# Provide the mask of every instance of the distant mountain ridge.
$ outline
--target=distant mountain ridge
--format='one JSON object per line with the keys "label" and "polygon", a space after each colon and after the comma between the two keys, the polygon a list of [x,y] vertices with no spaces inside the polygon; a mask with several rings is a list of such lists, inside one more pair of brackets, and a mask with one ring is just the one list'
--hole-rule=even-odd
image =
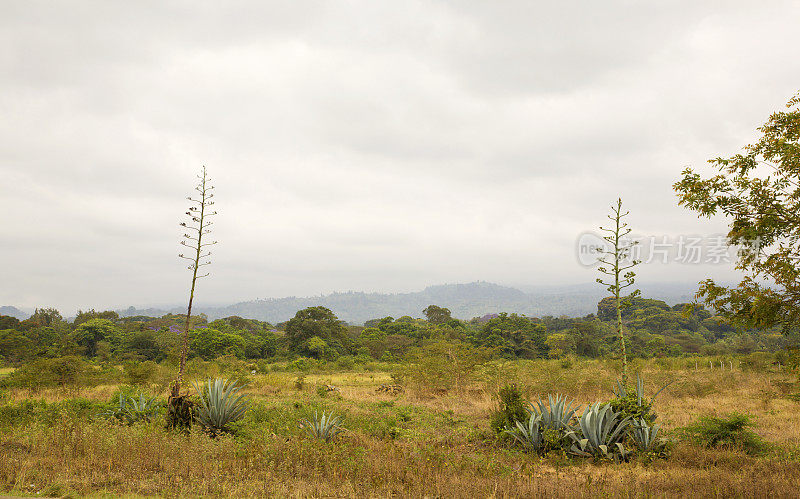
{"label": "distant mountain ridge", "polygon": [[[447,284],[430,286],[419,292],[395,293],[336,292],[328,295],[312,297],[292,297],[247,301],[219,307],[199,306],[194,309],[197,313],[205,313],[211,320],[234,315],[276,323],[284,321],[294,316],[297,311],[310,306],[323,306],[332,310],[339,318],[352,324],[361,324],[370,319],[392,316],[396,318],[403,316],[421,317],[424,308],[432,304],[449,308],[454,317],[465,320],[493,313],[506,312],[537,316],[550,315],[583,316],[596,311],[597,302],[606,295],[601,286],[527,287],[528,292],[512,287],[479,281],[465,284]],[[673,303],[690,300],[694,290],[688,285],[667,285],[642,290],[645,296],[664,300]],[[130,308],[118,311],[123,316],[145,315],[158,316],[168,313],[185,313],[185,308],[174,308],[167,310],[153,308],[143,309]]]}
{"label": "distant mountain ridge", "polygon": [[14,317],[20,320],[24,320],[28,319],[31,315],[30,313],[27,313],[13,306],[0,306],[0,315],[2,315]]}

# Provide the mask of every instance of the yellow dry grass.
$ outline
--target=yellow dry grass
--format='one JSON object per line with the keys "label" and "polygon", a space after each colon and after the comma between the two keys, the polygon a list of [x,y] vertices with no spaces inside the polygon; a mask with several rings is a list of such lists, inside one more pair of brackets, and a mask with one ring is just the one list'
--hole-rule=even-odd
{"label": "yellow dry grass", "polygon": [[[563,369],[554,361],[509,363],[474,384],[445,394],[413,392],[394,397],[375,393],[376,386],[391,381],[389,373],[357,372],[306,375],[302,392],[295,387],[296,373],[277,372],[253,376],[248,391],[263,406],[284,415],[292,406],[309,407],[322,403],[346,413],[351,430],[337,442],[326,445],[295,431],[281,434],[254,429],[246,435],[210,439],[199,431],[186,435],[168,433],[158,425],[117,426],[101,420],[86,424],[66,417],[54,423],[12,428],[0,436],[0,490],[16,494],[28,493],[117,496],[344,497],[795,497],[800,496],[800,405],[784,396],[787,390],[796,390],[796,376],[785,373],[724,370],[663,369],[652,363],[638,365],[650,394],[666,382],[673,382],[656,400],[659,420],[667,430],[682,426],[702,415],[744,412],[755,416],[756,431],[775,447],[766,457],[751,457],[734,450],[704,449],[680,443],[669,460],[652,463],[598,464],[555,457],[538,458],[498,444],[489,434],[487,419],[496,402],[492,395],[499,384],[514,380],[532,397],[550,392],[564,392],[585,403],[608,398],[608,389],[615,376],[614,367],[601,362],[582,361]],[[13,390],[11,400],[35,397],[51,401],[80,397],[98,401],[107,400],[117,387],[107,385],[70,391],[48,390],[35,394]],[[376,408],[391,410],[401,407],[416,411],[407,425],[407,437],[391,439],[371,427],[373,420],[387,416]],[[326,383],[339,387],[338,394],[320,398],[315,388]]]}

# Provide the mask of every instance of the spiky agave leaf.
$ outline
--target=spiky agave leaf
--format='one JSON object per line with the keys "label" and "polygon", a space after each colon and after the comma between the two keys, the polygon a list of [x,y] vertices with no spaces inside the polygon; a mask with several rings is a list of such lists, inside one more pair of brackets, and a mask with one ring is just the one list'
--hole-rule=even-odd
{"label": "spiky agave leaf", "polygon": [[138,398],[130,397],[128,399],[128,408],[134,411],[139,412],[145,412],[154,409],[157,405],[155,396],[149,398],[142,393],[139,393]]}
{"label": "spiky agave leaf", "polygon": [[643,419],[639,419],[633,426],[632,436],[637,448],[641,451],[647,451],[652,449],[656,445],[658,434],[660,429],[660,425],[649,425],[647,421]]}
{"label": "spiky agave leaf", "polygon": [[[642,377],[637,374],[636,392],[637,404],[641,406],[644,399],[645,399],[644,384]],[[627,398],[627,389],[621,381],[618,380],[615,382],[616,386],[612,388],[612,393],[618,398]],[[676,380],[672,380],[661,387],[651,398],[649,402],[651,406],[655,400],[662,391],[672,384]]]}
{"label": "spiky agave leaf", "polygon": [[342,424],[343,420],[341,416],[334,416],[332,412],[327,416],[323,410],[321,418],[315,411],[312,419],[305,419],[301,420],[301,426],[312,436],[323,440],[328,443],[345,429]]}
{"label": "spiky agave leaf", "polygon": [[530,404],[529,412],[540,415],[540,423],[542,427],[558,430],[565,429],[570,429],[573,416],[577,410],[577,407],[573,407],[574,400],[568,400],[566,396],[558,394],[554,396],[549,393],[547,404],[540,399],[534,404]]}
{"label": "spiky agave leaf", "polygon": [[120,394],[117,407],[104,412],[103,415],[109,418],[113,418],[122,419],[122,417],[125,412],[127,405],[127,398],[124,394]]}
{"label": "spiky agave leaf", "polygon": [[610,404],[597,403],[588,406],[578,421],[578,432],[570,430],[567,434],[573,441],[573,445],[570,450],[574,454],[586,457],[591,456],[611,458],[617,459],[618,457],[623,459],[627,456],[627,452],[621,442],[623,436],[630,423],[630,418],[619,419],[619,413],[614,412]]}
{"label": "spiky agave leaf", "polygon": [[542,447],[544,442],[544,438],[542,433],[541,416],[535,413],[531,413],[527,421],[523,422],[515,421],[515,428],[506,427],[502,432],[513,437],[516,442],[528,449],[538,452]]}
{"label": "spiky agave leaf", "polygon": [[132,424],[141,421],[149,421],[159,412],[159,406],[156,401],[156,397],[148,398],[142,393],[139,393],[138,399],[131,396],[120,394],[117,407],[104,413],[108,417],[113,417],[128,424]]}
{"label": "spiky agave leaf", "polygon": [[612,388],[612,392],[616,398],[627,398],[627,387],[619,380],[615,381],[616,386]]}
{"label": "spiky agave leaf", "polygon": [[242,387],[237,385],[235,381],[229,383],[227,379],[219,378],[213,379],[209,378],[203,388],[195,382],[194,386],[200,400],[197,415],[198,420],[202,426],[214,432],[228,430],[228,425],[242,418],[248,407],[247,395],[239,393]]}
{"label": "spiky agave leaf", "polygon": [[143,393],[139,393],[138,399],[133,397],[128,397],[126,406],[123,412],[124,416],[130,424],[140,421],[150,421],[158,412],[159,408],[155,396],[150,398],[146,397]]}

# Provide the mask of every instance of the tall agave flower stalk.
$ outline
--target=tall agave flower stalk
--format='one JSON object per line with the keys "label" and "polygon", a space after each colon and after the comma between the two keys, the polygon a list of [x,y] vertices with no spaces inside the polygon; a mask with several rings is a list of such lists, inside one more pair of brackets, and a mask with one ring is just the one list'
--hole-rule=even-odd
{"label": "tall agave flower stalk", "polygon": [[211,231],[210,226],[214,223],[209,219],[216,215],[217,211],[212,211],[214,193],[204,165],[201,173],[198,177],[199,181],[195,188],[196,194],[187,198],[190,204],[186,215],[189,219],[179,224],[187,231],[183,235],[180,244],[191,251],[187,254],[180,253],[180,257],[190,261],[188,268],[192,273],[186,318],[183,330],[180,352],[179,367],[176,379],[172,386],[171,394],[168,406],[168,419],[171,426],[191,424],[191,405],[186,395],[181,395],[180,391],[183,381],[188,350],[188,338],[191,320],[192,306],[196,288],[197,280],[208,275],[199,273],[200,268],[208,265],[212,262],[208,258],[211,254],[208,247],[217,243],[217,241],[206,242],[205,238]]}
{"label": "tall agave flower stalk", "polygon": [[627,386],[628,376],[627,354],[622,323],[622,309],[630,304],[629,300],[640,295],[640,290],[635,290],[626,298],[620,296],[623,290],[633,285],[635,281],[635,272],[631,269],[640,263],[640,260],[632,258],[634,248],[639,242],[635,240],[629,240],[628,237],[632,230],[623,219],[630,211],[622,212],[622,201],[619,197],[616,205],[612,205],[612,214],[607,217],[615,224],[608,228],[600,227],[600,230],[608,234],[602,237],[610,244],[610,248],[601,251],[601,255],[598,259],[603,265],[596,269],[606,277],[595,279],[598,283],[604,285],[614,298],[616,313],[616,330],[620,343],[622,363],[622,383]]}

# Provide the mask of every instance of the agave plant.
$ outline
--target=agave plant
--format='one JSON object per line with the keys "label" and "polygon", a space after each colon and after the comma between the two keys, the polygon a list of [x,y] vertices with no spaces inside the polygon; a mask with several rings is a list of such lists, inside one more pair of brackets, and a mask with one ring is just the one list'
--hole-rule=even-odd
{"label": "agave plant", "polygon": [[536,404],[530,403],[530,413],[539,415],[540,419],[540,424],[542,427],[556,430],[570,429],[573,416],[577,410],[577,407],[573,407],[574,400],[568,400],[566,396],[557,394],[554,398],[550,393],[547,403],[539,399]]}
{"label": "agave plant", "polygon": [[140,392],[138,398],[130,397],[120,394],[119,398],[118,405],[115,409],[110,410],[105,413],[106,416],[115,418],[128,424],[132,424],[141,421],[149,421],[159,413],[160,406],[156,401],[156,397],[149,398]]}
{"label": "agave plant", "polygon": [[197,419],[202,426],[213,433],[229,430],[228,425],[242,418],[248,407],[247,395],[239,393],[242,387],[237,385],[235,381],[229,383],[227,379],[219,378],[213,379],[209,378],[204,386],[198,385],[195,381],[194,386],[198,394],[200,401],[197,412]]}
{"label": "agave plant", "polygon": [[575,431],[570,431],[566,434],[574,441],[570,449],[573,454],[585,457],[602,457],[617,460],[627,458],[628,452],[621,442],[625,432],[631,422],[629,418],[620,419],[619,414],[613,410],[610,404],[597,403],[588,406],[578,421],[579,434]]}
{"label": "agave plant", "polygon": [[525,448],[537,452],[543,448],[544,442],[542,419],[541,415],[531,412],[526,422],[515,421],[515,427],[506,427],[502,433],[512,436],[514,440]]}
{"label": "agave plant", "polygon": [[320,418],[315,411],[313,419],[305,419],[301,420],[301,426],[312,436],[323,440],[328,443],[345,429],[342,424],[343,421],[341,417],[332,414],[326,415],[324,410]]}
{"label": "agave plant", "polygon": [[659,445],[663,444],[663,439],[657,440],[658,432],[659,434],[660,425],[649,425],[645,419],[640,419],[634,422],[632,436],[633,436],[633,440],[640,451],[645,452],[652,450]]}

